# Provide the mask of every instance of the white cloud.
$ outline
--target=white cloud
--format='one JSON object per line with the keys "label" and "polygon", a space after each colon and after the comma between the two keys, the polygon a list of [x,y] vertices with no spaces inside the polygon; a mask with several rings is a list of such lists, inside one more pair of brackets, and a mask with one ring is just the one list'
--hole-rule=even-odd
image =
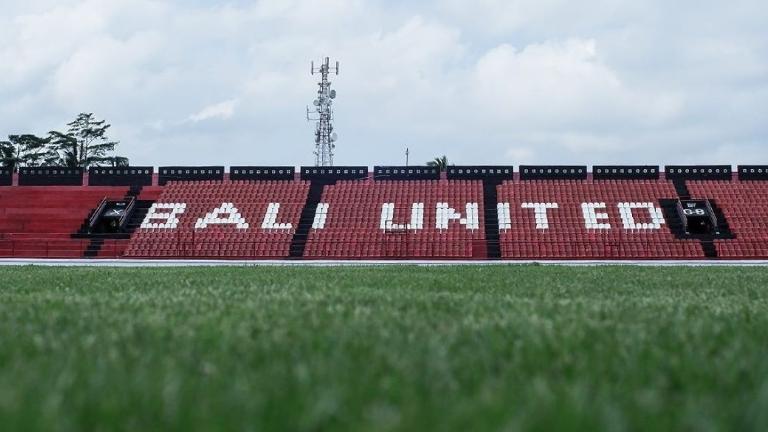
{"label": "white cloud", "polygon": [[418,2],[281,0],[214,2],[139,0],[12,0],[5,3],[0,30],[0,134],[44,131],[61,127],[79,111],[91,111],[111,122],[125,153],[140,164],[312,163],[312,126],[304,120],[304,107],[313,100],[317,88],[309,74],[309,61],[328,55],[341,61],[341,76],[331,78],[340,95],[336,104],[336,124],[340,139],[336,158],[340,163],[363,164],[401,163],[407,146],[413,163],[446,153],[454,163],[681,162],[732,155],[767,162],[768,68],[767,6],[756,0],[743,0],[738,8],[714,2],[649,2],[630,4],[614,0],[593,0],[577,3],[560,0],[459,0]]}
{"label": "white cloud", "polygon": [[504,44],[489,51],[478,62],[472,76],[474,93],[478,107],[495,107],[488,114],[510,119],[519,124],[535,125],[550,130],[593,127],[608,120],[619,126],[626,122],[648,124],[667,121],[679,111],[680,102],[673,96],[635,91],[624,84],[613,70],[600,60],[595,40],[570,39],[562,42],[548,42],[530,45],[520,50]]}
{"label": "white cloud", "polygon": [[237,102],[238,101],[233,99],[208,106],[196,113],[190,116],[189,120],[193,122],[199,122],[212,119],[228,119],[234,115]]}
{"label": "white cloud", "polygon": [[507,150],[504,156],[507,161],[513,161],[517,164],[528,164],[535,160],[535,152],[533,149],[525,147],[514,147],[507,149]]}

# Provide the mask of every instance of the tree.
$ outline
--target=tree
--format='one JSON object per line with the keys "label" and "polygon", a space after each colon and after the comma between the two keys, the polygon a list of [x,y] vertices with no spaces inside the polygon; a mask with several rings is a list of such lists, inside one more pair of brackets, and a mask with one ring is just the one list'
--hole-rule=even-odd
{"label": "tree", "polygon": [[446,171],[446,170],[448,166],[448,162],[447,158],[444,154],[442,157],[436,157],[434,160],[427,162],[427,166],[438,167],[441,172]]}
{"label": "tree", "polygon": [[56,165],[72,168],[80,167],[80,154],[79,147],[77,139],[71,135],[56,131],[51,131],[49,134],[49,139],[51,148],[58,156]]}
{"label": "tree", "polygon": [[119,156],[109,157],[109,164],[114,167],[125,167],[129,166],[129,158]]}
{"label": "tree", "polygon": [[96,120],[93,113],[80,113],[73,122],[67,124],[68,128],[66,133],[55,131],[49,132],[50,147],[58,156],[58,164],[71,168],[109,165],[116,166],[128,166],[128,158],[112,155],[119,141],[110,141],[106,134],[111,125],[102,120]]}
{"label": "tree", "polygon": [[15,170],[22,166],[38,166],[49,161],[54,156],[48,147],[49,140],[32,134],[24,134],[20,135],[9,135],[8,141],[0,141],[0,156],[3,166]]}

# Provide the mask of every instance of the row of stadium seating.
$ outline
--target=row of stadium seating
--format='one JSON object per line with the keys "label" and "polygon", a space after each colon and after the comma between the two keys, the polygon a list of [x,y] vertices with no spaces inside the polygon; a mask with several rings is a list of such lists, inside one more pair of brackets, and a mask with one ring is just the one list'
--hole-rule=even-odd
{"label": "row of stadium seating", "polygon": [[497,188],[499,202],[528,203],[556,203],[557,208],[548,209],[546,219],[536,220],[536,212],[519,205],[509,206],[510,220],[517,221],[501,232],[500,240],[503,258],[589,258],[593,259],[625,257],[634,259],[671,258],[700,258],[704,256],[702,249],[696,241],[676,239],[664,220],[655,220],[648,210],[631,212],[636,227],[638,220],[643,228],[627,228],[623,222],[627,215],[620,206],[625,203],[648,204],[652,207],[660,207],[659,200],[678,196],[671,181],[640,181],[528,182],[505,182]]}
{"label": "row of stadium seating", "polygon": [[[322,228],[312,230],[308,238],[304,256],[316,258],[392,258],[404,256],[414,258],[462,258],[483,257],[472,245],[479,243],[483,246],[479,249],[484,252],[484,216],[480,210],[483,202],[482,182],[478,181],[427,181],[340,182],[326,187],[321,199],[331,209]],[[477,204],[467,214],[467,204]],[[449,209],[456,210],[449,215]],[[448,206],[438,206],[439,202]]]}
{"label": "row of stadium seating", "polygon": [[48,186],[19,188],[13,187],[0,187],[0,257],[78,258],[82,256],[88,242],[71,238],[71,234],[78,230],[91,211],[106,197],[122,198],[128,191],[128,187],[75,187]]}
{"label": "row of stadium seating", "polygon": [[[306,181],[204,181],[170,182],[165,186],[148,186],[133,192],[137,199],[154,202],[141,226],[128,239],[100,238],[96,257],[167,258],[218,258],[396,259],[405,258],[480,259],[496,257],[508,259],[645,259],[768,258],[768,181],[583,180],[500,180],[492,184],[481,180],[416,180],[404,181],[367,179],[318,183]],[[129,194],[129,187],[0,187],[0,257],[82,257],[89,241],[71,238],[104,198],[119,199]],[[682,195],[710,201],[728,233],[708,237],[686,236],[674,205]]]}
{"label": "row of stadium seating", "polygon": [[727,183],[708,181],[689,181],[687,185],[692,197],[699,199],[714,199],[727,219],[730,228],[735,237],[731,240],[716,240],[719,257],[724,258],[761,258],[768,257],[768,199],[768,183],[751,181],[735,183]]}
{"label": "row of stadium seating", "polygon": [[[154,207],[142,227],[133,236],[125,252],[127,257],[183,257],[206,258],[232,257],[247,258],[279,258],[288,256],[290,244],[309,190],[309,182],[264,181],[258,182],[235,181],[231,182],[172,182],[167,185],[157,202],[164,204],[163,208]],[[174,215],[163,218],[158,215]]]}

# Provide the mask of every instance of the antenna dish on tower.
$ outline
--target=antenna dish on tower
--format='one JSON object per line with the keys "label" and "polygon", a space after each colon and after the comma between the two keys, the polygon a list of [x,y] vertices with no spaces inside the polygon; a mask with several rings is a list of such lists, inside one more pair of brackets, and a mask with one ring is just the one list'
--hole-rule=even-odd
{"label": "antenna dish on tower", "polygon": [[315,67],[314,61],[311,64],[311,75],[320,74],[322,78],[318,84],[319,88],[317,97],[313,102],[314,108],[312,111],[307,106],[307,121],[316,121],[315,134],[315,149],[314,153],[316,160],[315,166],[333,166],[334,149],[338,136],[333,130],[333,112],[332,108],[333,102],[337,95],[336,91],[330,88],[331,84],[328,77],[332,73],[339,74],[339,62],[336,62],[335,67],[331,66],[330,60],[327,56],[319,67]]}

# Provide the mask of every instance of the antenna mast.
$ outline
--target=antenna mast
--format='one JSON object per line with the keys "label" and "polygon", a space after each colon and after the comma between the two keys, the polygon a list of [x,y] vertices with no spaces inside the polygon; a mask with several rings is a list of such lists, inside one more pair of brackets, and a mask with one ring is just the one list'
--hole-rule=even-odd
{"label": "antenna mast", "polygon": [[336,62],[335,66],[330,66],[330,60],[327,56],[320,67],[316,68],[313,61],[311,65],[311,75],[320,74],[321,79],[318,85],[319,87],[317,99],[313,102],[314,107],[311,111],[307,106],[307,121],[316,121],[315,136],[315,149],[314,153],[316,166],[333,166],[333,162],[335,143],[338,138],[332,123],[334,118],[332,109],[333,101],[336,97],[336,91],[331,89],[331,83],[328,76],[332,73],[339,74],[339,62]]}

